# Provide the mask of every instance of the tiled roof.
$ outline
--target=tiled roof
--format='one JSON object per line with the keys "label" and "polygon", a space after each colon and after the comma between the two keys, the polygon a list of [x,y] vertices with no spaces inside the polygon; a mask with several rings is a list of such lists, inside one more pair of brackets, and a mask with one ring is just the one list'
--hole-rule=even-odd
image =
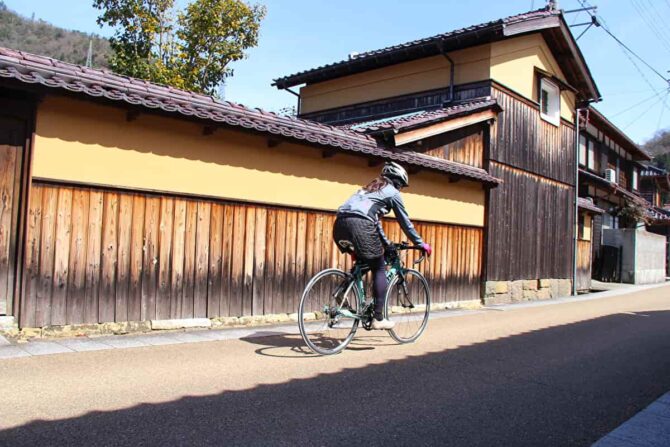
{"label": "tiled roof", "polygon": [[429,111],[420,111],[386,118],[378,120],[349,124],[344,127],[359,133],[372,133],[380,131],[392,129],[397,130],[405,130],[412,127],[421,126],[454,118],[489,109],[501,110],[496,101],[496,100],[486,97],[471,101],[461,103],[451,106]]}
{"label": "tiled roof", "polygon": [[371,137],[348,130],[297,118],[285,117],[258,109],[253,109],[228,101],[221,101],[214,98],[115,74],[107,70],[94,69],[59,61],[54,59],[0,47],[0,78],[10,78],[28,84],[36,84],[89,97],[118,101],[155,110],[174,113],[240,129],[297,140],[309,144],[330,147],[344,151],[398,162],[474,179],[490,184],[498,184],[500,180],[488,174],[485,170],[444,160],[434,160],[419,154],[393,152],[383,148]]}
{"label": "tiled roof", "polygon": [[645,206],[650,206],[649,202],[640,196],[629,191],[615,183],[610,182],[605,178],[595,174],[583,169],[579,169],[579,173],[580,177],[583,176],[588,179],[594,180],[606,186],[609,186],[614,192],[626,197],[639,204]]}
{"label": "tiled roof", "polygon": [[650,207],[647,211],[648,216],[650,217],[653,223],[657,223],[670,224],[670,211],[663,208],[657,207]]}
{"label": "tiled roof", "polygon": [[383,61],[385,57],[399,53],[403,53],[428,45],[433,46],[447,39],[460,37],[466,34],[476,34],[490,28],[499,28],[503,26],[529,20],[561,15],[559,11],[544,9],[532,11],[451,31],[376,50],[360,53],[352,58],[306,70],[290,75],[275,79],[273,85],[283,88],[304,83],[309,76],[321,72],[329,71],[370,60],[378,60]]}
{"label": "tiled roof", "polygon": [[592,200],[586,198],[580,197],[578,199],[578,206],[583,209],[599,214],[604,214],[605,212],[604,210],[598,207],[594,204]]}

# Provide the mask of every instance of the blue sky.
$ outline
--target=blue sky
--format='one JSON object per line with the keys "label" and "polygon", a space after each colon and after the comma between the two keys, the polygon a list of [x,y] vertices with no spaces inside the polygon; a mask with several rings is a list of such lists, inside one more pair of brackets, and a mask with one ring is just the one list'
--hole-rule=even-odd
{"label": "blue sky", "polygon": [[[545,5],[545,0],[470,0],[466,2],[458,0],[329,0],[260,0],[268,9],[268,15],[262,25],[259,46],[248,51],[248,58],[233,64],[234,77],[228,81],[225,89],[226,99],[274,111],[295,103],[294,96],[269,86],[273,78],[343,59],[351,52],[375,49],[530,10]],[[669,85],[639,62],[641,75],[615,42],[602,29],[592,28],[578,41],[605,100],[596,106],[636,141],[642,143],[660,129],[670,127],[670,99],[662,106]],[[613,33],[667,78],[670,72],[670,0],[590,0]],[[35,13],[35,17],[65,28],[110,35],[110,30],[101,30],[95,22],[98,13],[88,0],[4,0],[8,7],[26,16]],[[560,7],[567,10],[579,7],[578,0],[560,0]],[[568,15],[568,23],[587,21],[586,13]],[[577,35],[582,28],[572,30]],[[652,87],[661,95],[656,97]],[[177,0],[183,5],[187,0]]]}

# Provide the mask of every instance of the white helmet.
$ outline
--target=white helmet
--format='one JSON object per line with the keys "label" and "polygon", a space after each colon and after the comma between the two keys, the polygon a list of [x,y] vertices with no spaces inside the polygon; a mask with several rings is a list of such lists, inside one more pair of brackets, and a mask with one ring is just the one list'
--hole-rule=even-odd
{"label": "white helmet", "polygon": [[394,162],[386,162],[382,170],[381,175],[388,178],[392,180],[396,180],[401,186],[405,187],[409,186],[409,181],[407,171],[403,167],[398,164]]}

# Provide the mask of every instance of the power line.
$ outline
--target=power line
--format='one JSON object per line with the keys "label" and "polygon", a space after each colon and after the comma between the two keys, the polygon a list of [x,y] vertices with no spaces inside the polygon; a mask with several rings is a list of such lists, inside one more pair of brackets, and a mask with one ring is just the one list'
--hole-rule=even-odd
{"label": "power line", "polygon": [[651,105],[646,111],[641,114],[637,115],[634,119],[625,126],[624,125],[623,130],[625,130],[633,124],[638,121],[645,116],[658,104],[662,102],[664,98],[663,97],[659,97],[656,102]]}
{"label": "power line", "polygon": [[666,109],[668,96],[670,95],[670,89],[668,89],[662,104],[664,107],[661,108],[659,119],[657,124],[656,133],[660,130],[661,124],[665,109]]}
{"label": "power line", "polygon": [[614,118],[635,108],[653,99],[658,97],[658,94],[655,90],[653,95],[635,104],[630,106],[625,109],[610,116],[610,118]]}
{"label": "power line", "polygon": [[[604,20],[600,17],[601,28],[611,37],[624,49],[640,61],[647,67],[662,79],[667,85],[670,81],[657,70],[631,49],[610,31]],[[582,7],[586,8],[589,3],[585,0],[578,0]],[[587,11],[593,18],[594,14],[589,11]]]}
{"label": "power line", "polygon": [[636,0],[631,0],[631,3],[635,9],[638,14],[663,46],[670,52],[670,40],[666,34],[664,34],[663,26],[659,27],[655,19],[655,14],[650,12],[648,8],[640,1]]}

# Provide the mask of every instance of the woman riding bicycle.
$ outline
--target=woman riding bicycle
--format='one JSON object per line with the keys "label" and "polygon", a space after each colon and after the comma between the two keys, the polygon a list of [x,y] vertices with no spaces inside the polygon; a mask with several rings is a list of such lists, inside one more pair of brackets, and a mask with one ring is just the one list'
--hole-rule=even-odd
{"label": "woman riding bicycle", "polygon": [[397,163],[391,162],[385,164],[380,175],[353,195],[339,208],[333,231],[334,240],[341,252],[353,254],[361,261],[366,263],[371,269],[373,277],[374,311],[374,318],[371,329],[393,329],[394,323],[383,317],[387,284],[384,257],[385,251],[392,250],[393,246],[384,233],[380,219],[392,210],[403,231],[414,244],[421,247],[429,257],[432,252],[431,246],[423,241],[410,220],[400,194],[401,189],[409,186],[408,175],[405,169]]}

